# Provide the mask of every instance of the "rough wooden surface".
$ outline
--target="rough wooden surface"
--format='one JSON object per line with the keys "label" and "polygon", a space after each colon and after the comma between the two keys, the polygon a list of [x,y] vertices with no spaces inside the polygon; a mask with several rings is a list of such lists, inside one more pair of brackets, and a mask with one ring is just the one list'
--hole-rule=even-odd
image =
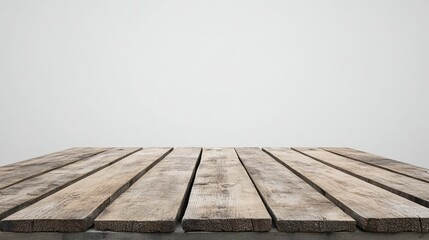
{"label": "rough wooden surface", "polygon": [[48,172],[11,186],[0,190],[0,220],[7,216],[67,186],[78,180],[103,168],[140,149],[138,148],[114,148],[99,154]]}
{"label": "rough wooden surface", "polygon": [[96,218],[94,225],[95,229],[108,231],[129,232],[174,232],[183,207],[186,196],[189,192],[191,181],[201,152],[201,148],[176,148],[164,159],[154,167],[116,200]]}
{"label": "rough wooden surface", "polygon": [[425,232],[429,232],[429,209],[415,203],[350,175],[319,162],[291,149],[283,148],[265,148],[266,151],[321,192],[338,206],[355,219],[360,227],[366,231],[381,232],[421,231]]}
{"label": "rough wooden surface", "polygon": [[106,206],[129,187],[133,183],[167,154],[171,151],[171,148],[146,148],[129,156],[118,162],[95,173],[53,194],[28,207],[11,215],[0,222],[1,231],[27,232],[48,231],[67,232],[84,231],[93,224],[93,221]]}
{"label": "rough wooden surface", "polygon": [[424,181],[429,182],[429,169],[394,160],[386,158],[369,153],[349,148],[326,147],[325,150],[347,157],[356,160],[360,161],[379,167],[395,172],[414,178]]}
{"label": "rough wooden surface", "polygon": [[80,160],[94,155],[99,153],[108,149],[109,148],[73,148],[49,154],[42,156],[19,162],[3,166],[0,167],[0,189],[2,189],[25,180],[39,175],[49,171]]}
{"label": "rough wooden surface", "polygon": [[248,175],[244,168],[241,164],[233,148],[204,148],[202,155],[201,162],[197,171],[195,179],[186,211],[182,221],[184,231],[270,231],[272,220]]}
{"label": "rough wooden surface", "polygon": [[356,227],[356,222],[350,217],[337,207],[330,201],[293,173],[284,166],[258,148],[235,148],[242,162],[265,202],[275,220],[276,226],[279,231],[296,232],[325,232],[348,231],[355,231]]}
{"label": "rough wooden surface", "polygon": [[427,207],[429,207],[429,183],[413,178],[380,168],[361,162],[350,159],[339,155],[316,148],[293,148],[296,150],[328,165],[350,174],[368,182],[411,200]]}
{"label": "rough wooden surface", "polygon": [[[0,217],[6,216],[0,223],[0,229],[13,232],[0,232],[0,239],[31,238],[49,236],[49,233],[36,233],[32,231],[53,231],[55,236],[65,239],[80,238],[89,232],[97,232],[94,237],[101,239],[112,237],[161,239],[213,236],[235,237],[240,236],[257,236],[261,238],[297,238],[304,235],[319,238],[347,239],[356,235],[338,231],[351,231],[354,223],[339,208],[354,219],[364,231],[381,232],[370,236],[411,236],[421,239],[429,236],[429,223],[429,209],[415,202],[427,201],[427,182],[423,180],[425,172],[421,168],[354,150],[346,149],[350,157],[344,157],[340,154],[309,148],[299,148],[304,154],[288,148],[267,148],[269,155],[256,148],[207,148],[203,150],[201,164],[195,167],[200,148],[178,148],[162,160],[172,149],[168,148],[146,148],[136,153],[137,148],[116,149],[98,148],[74,148],[6,166],[0,167],[0,199]],[[96,221],[95,226],[103,230],[130,231],[135,233],[87,230],[103,210],[104,214]],[[211,233],[193,234],[200,231],[231,231],[238,235],[222,235]],[[80,232],[84,235],[72,233],[64,234],[58,232]],[[275,225],[270,232],[257,233],[270,230],[273,221]],[[276,230],[298,232],[287,234]],[[310,236],[308,231],[321,231]],[[416,233],[406,235],[404,231],[413,231]],[[344,148],[328,148],[339,151]],[[240,154],[241,160],[237,157],[236,151]],[[183,222],[179,222],[184,212]],[[174,233],[161,233],[174,230]]]}

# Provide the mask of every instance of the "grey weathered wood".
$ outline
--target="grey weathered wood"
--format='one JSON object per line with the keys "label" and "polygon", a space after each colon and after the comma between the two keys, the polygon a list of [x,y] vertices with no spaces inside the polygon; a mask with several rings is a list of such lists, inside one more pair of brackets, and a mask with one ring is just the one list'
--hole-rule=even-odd
{"label": "grey weathered wood", "polygon": [[284,166],[258,148],[236,148],[237,153],[250,176],[271,213],[275,221],[276,226],[279,231],[296,232],[325,232],[348,231],[355,231],[356,227],[356,222],[325,197],[318,192],[303,180],[297,176]]}
{"label": "grey weathered wood", "polygon": [[429,209],[369,183],[331,167],[293,150],[285,148],[264,148],[267,152],[309,183],[356,220],[358,226],[367,231],[376,232],[400,232],[402,231],[429,232]]}
{"label": "grey weathered wood", "polygon": [[120,196],[95,219],[94,224],[95,229],[108,231],[129,232],[173,232],[181,213],[186,196],[189,191],[193,174],[195,171],[199,156],[201,152],[201,148],[175,148],[168,156],[155,166]]}
{"label": "grey weathered wood", "polygon": [[270,231],[272,220],[248,175],[239,160],[233,148],[204,148],[201,160],[191,192],[189,202],[182,221],[184,231]]}
{"label": "grey weathered wood", "polygon": [[316,148],[293,148],[296,150],[315,159],[335,168],[378,186],[422,205],[429,207],[429,183],[413,178],[380,168],[347,158],[339,155]]}
{"label": "grey weathered wood", "polygon": [[336,154],[369,164],[375,166],[382,168],[401,174],[417,179],[424,181],[429,183],[429,169],[417,166],[387,158],[379,156],[369,153],[349,148],[345,148],[325,147],[323,149]]}
{"label": "grey weathered wood", "polygon": [[93,221],[106,206],[127,189],[133,183],[171,151],[171,148],[146,148],[129,156],[120,161],[93,174],[49,196],[24,209],[13,214],[7,217],[0,222],[0,227],[2,231],[28,232],[47,231],[69,232],[84,231],[93,224]]}
{"label": "grey weathered wood", "polygon": [[108,149],[109,148],[73,148],[49,154],[34,158],[11,164],[0,167],[0,189],[2,189],[25,180],[39,175],[49,171],[66,165],[97,154]]}
{"label": "grey weathered wood", "polygon": [[65,187],[107,166],[140,149],[141,148],[114,148],[96,155],[70,164],[66,166],[50,171],[46,173],[29,179],[6,188],[0,190],[0,219],[5,217]]}

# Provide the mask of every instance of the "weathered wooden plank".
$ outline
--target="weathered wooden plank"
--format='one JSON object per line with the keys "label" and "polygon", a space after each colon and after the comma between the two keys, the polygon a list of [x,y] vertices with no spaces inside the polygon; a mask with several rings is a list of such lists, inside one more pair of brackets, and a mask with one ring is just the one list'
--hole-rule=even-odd
{"label": "weathered wooden plank", "polygon": [[182,221],[182,227],[186,231],[270,231],[272,220],[248,175],[239,160],[233,148],[204,148],[201,160],[194,182],[191,192],[189,202]]}
{"label": "weathered wooden plank", "polygon": [[155,166],[117,199],[98,216],[94,223],[95,229],[108,231],[129,232],[174,232],[183,207],[186,197],[189,192],[193,173],[195,172],[198,160],[201,152],[201,148],[176,148],[163,160]]}
{"label": "weathered wooden plank", "polygon": [[53,153],[34,158],[11,164],[0,167],[0,189],[2,189],[12,185],[47,172],[49,171],[86,158],[95,155],[108,149],[109,148],[73,148]]}
{"label": "weathered wooden plank", "polygon": [[248,173],[253,181],[271,214],[279,231],[294,232],[325,232],[348,231],[355,231],[356,227],[356,222],[325,197],[288,169],[258,148],[236,148],[237,153]]}
{"label": "weathered wooden plank", "polygon": [[429,232],[429,209],[415,203],[390,192],[324,164],[291,149],[283,148],[265,148],[264,150],[286,166],[291,170],[309,183],[356,220],[358,226],[367,231],[378,232],[399,232],[404,231]]}
{"label": "weathered wooden plank", "polygon": [[328,165],[335,168],[359,178],[363,180],[392,192],[429,208],[429,183],[402,175],[397,173],[380,168],[347,158],[321,149],[313,148],[293,148],[302,153]]}
{"label": "weathered wooden plank", "polygon": [[379,156],[369,153],[349,148],[345,148],[325,147],[324,150],[346,157],[388,170],[414,178],[420,180],[424,181],[429,183],[429,169],[417,166],[387,158]]}
{"label": "weathered wooden plank", "polygon": [[49,196],[22,210],[15,213],[4,219],[0,222],[0,227],[3,231],[26,232],[51,231],[64,232],[71,232],[84,231],[93,224],[93,221],[106,206],[122,193],[133,183],[171,151],[171,148],[146,148],[129,156],[120,161],[93,174]]}
{"label": "weathered wooden plank", "polygon": [[114,148],[96,155],[54,170],[0,190],[0,220],[7,216],[51,194],[56,192],[65,187],[107,166],[116,162],[130,154],[139,150],[141,148]]}

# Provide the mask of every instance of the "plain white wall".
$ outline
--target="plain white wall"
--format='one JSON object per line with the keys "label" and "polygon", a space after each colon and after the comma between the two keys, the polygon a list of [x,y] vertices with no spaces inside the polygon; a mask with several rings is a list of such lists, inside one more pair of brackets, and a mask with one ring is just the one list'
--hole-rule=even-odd
{"label": "plain white wall", "polygon": [[429,168],[427,147],[429,140],[429,0],[298,0],[294,1],[280,0],[184,0],[176,1],[154,0],[119,1],[101,0],[94,1],[82,0],[0,0],[0,165],[74,146],[349,146]]}

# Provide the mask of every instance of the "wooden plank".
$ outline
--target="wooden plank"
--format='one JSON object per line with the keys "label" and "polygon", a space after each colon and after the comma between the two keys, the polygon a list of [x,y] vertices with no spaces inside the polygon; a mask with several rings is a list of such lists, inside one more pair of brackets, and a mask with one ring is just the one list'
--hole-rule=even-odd
{"label": "wooden plank", "polygon": [[109,148],[72,148],[65,150],[61,151],[30,159],[0,167],[0,189],[2,189],[12,185],[47,172],[49,171],[86,158],[97,154],[108,149]]}
{"label": "wooden plank", "polygon": [[415,203],[383,189],[366,182],[308,157],[291,149],[283,148],[265,148],[263,149],[294,172],[309,183],[352,217],[354,218],[359,226],[366,231],[377,232],[400,232],[402,231],[429,232],[429,209]]}
{"label": "wooden plank", "polygon": [[250,176],[274,219],[276,226],[279,231],[294,232],[323,232],[352,231],[356,231],[356,222],[325,197],[288,169],[258,148],[236,148],[237,153],[243,164]]}
{"label": "wooden plank", "polygon": [[155,166],[109,206],[94,222],[95,229],[107,231],[130,232],[174,232],[183,207],[186,197],[189,192],[192,178],[201,152],[201,148],[175,148],[167,157]]}
{"label": "wooden plank", "polygon": [[0,190],[0,220],[11,214],[30,205],[43,198],[103,168],[116,162],[130,154],[139,150],[141,148],[114,148],[96,155],[54,170]]}
{"label": "wooden plank", "polygon": [[429,169],[417,166],[387,158],[379,156],[369,153],[349,148],[343,148],[325,147],[323,149],[336,154],[353,159],[359,161],[391,171],[408,176],[409,177],[424,181],[429,183]]}
{"label": "wooden plank", "polygon": [[65,232],[71,232],[84,231],[92,225],[94,220],[106,207],[111,202],[128,188],[133,183],[171,151],[171,148],[146,148],[127,157],[122,160],[91,175],[47,197],[26,208],[11,215],[0,222],[0,227],[3,231],[26,232],[50,231]]}
{"label": "wooden plank", "polygon": [[182,226],[185,231],[210,231],[214,232],[219,231],[270,231],[272,220],[248,175],[239,160],[233,148],[204,148],[202,155],[201,162],[197,171],[194,183],[191,192],[189,202],[182,221]]}
{"label": "wooden plank", "polygon": [[314,148],[293,148],[302,153],[328,165],[335,168],[359,178],[370,183],[411,200],[424,206],[429,207],[429,183],[412,178],[393,172],[357,161],[320,149]]}

